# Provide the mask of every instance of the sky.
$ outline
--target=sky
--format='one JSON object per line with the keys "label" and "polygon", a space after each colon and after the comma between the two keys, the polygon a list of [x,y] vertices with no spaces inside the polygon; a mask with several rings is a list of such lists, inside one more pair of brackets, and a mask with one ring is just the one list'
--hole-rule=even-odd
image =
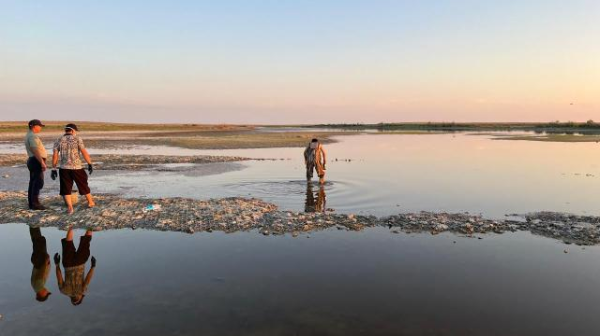
{"label": "sky", "polygon": [[363,123],[420,121],[585,121],[589,119],[600,121],[600,0],[470,0],[438,1],[368,0],[286,0],[156,1],[148,0],[60,1],[0,0],[0,120],[78,120],[123,122],[266,123]]}

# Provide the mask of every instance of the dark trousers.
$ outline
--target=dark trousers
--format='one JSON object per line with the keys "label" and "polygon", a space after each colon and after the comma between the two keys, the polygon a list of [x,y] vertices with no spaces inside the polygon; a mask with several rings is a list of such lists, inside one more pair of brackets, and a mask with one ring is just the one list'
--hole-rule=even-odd
{"label": "dark trousers", "polygon": [[42,268],[46,263],[46,260],[48,260],[49,256],[47,252],[47,246],[45,237],[41,233],[41,228],[30,228],[30,235],[33,245],[33,252],[31,256],[31,261],[35,268],[38,269]]}
{"label": "dark trousers", "polygon": [[86,195],[91,193],[90,189],[88,185],[88,178],[87,174],[84,169],[59,169],[60,187],[60,195],[66,196],[67,195],[71,195],[74,182],[77,185],[78,191],[80,195]]}
{"label": "dark trousers", "polygon": [[85,264],[89,258],[91,254],[90,249],[90,244],[92,237],[84,235],[80,237],[79,247],[76,249],[73,241],[67,241],[65,237],[61,241],[63,258],[62,259],[62,264],[65,268],[69,267],[73,267]]}
{"label": "dark trousers", "polygon": [[28,190],[28,201],[29,209],[40,205],[39,196],[40,192],[44,185],[44,173],[41,165],[39,161],[34,157],[30,157],[27,162],[27,166],[30,173],[30,178]]}
{"label": "dark trousers", "polygon": [[310,180],[311,179],[312,179],[314,171],[316,168],[315,164],[313,163],[307,163],[306,168],[306,178]]}

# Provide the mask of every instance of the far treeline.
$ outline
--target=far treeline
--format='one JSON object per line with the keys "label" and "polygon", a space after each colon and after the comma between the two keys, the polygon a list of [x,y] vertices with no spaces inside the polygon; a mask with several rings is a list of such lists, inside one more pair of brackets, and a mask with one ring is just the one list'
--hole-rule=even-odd
{"label": "far treeline", "polygon": [[589,120],[586,122],[565,122],[531,123],[463,123],[451,122],[399,123],[388,123],[366,124],[361,123],[347,124],[323,124],[306,126],[310,128],[328,128],[350,130],[369,130],[392,131],[399,131],[403,130],[410,131],[522,131],[545,132],[552,133],[556,132],[563,133],[571,133],[600,132],[600,123]]}

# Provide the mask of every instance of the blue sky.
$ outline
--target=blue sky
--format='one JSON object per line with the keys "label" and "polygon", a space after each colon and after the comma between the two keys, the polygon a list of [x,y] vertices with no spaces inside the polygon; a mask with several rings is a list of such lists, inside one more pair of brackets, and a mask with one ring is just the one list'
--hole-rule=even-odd
{"label": "blue sky", "polygon": [[429,120],[461,121],[564,120],[600,119],[600,1],[254,1],[0,1],[0,111],[4,120],[27,118],[165,122],[199,122],[256,123],[420,121]]}

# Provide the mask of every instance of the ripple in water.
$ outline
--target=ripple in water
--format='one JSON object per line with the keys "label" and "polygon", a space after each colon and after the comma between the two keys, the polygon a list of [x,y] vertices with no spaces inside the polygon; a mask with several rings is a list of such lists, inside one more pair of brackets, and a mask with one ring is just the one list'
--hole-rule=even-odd
{"label": "ripple in water", "polygon": [[[227,194],[236,195],[244,195],[263,199],[276,204],[283,209],[300,211],[304,210],[307,198],[311,192],[316,196],[320,190],[320,184],[316,181],[312,181],[309,186],[305,180],[290,180],[270,181],[253,180],[233,183],[228,183],[220,186]],[[379,197],[375,197],[375,193],[363,193],[355,191],[363,189],[358,182],[335,181],[327,181],[323,186],[323,192],[327,202],[326,208],[333,208],[336,212],[358,212],[367,211],[377,206]]]}

